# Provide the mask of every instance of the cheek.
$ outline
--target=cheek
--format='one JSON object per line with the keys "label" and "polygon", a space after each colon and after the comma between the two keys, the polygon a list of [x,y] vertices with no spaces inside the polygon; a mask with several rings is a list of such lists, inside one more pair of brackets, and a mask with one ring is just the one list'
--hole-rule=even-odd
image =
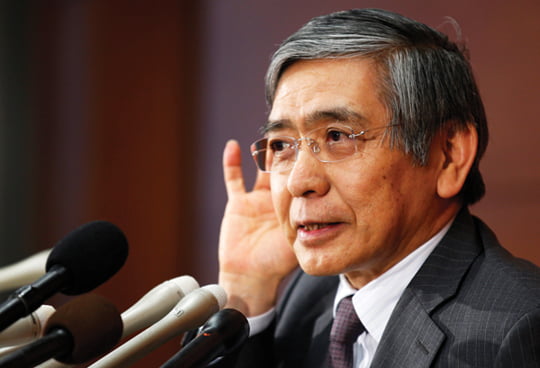
{"label": "cheek", "polygon": [[340,195],[357,216],[357,221],[361,224],[367,222],[377,222],[380,217],[392,216],[400,207],[403,200],[402,189],[402,178],[399,172],[392,172],[393,168],[389,167],[366,167],[361,170],[353,168],[348,169],[349,175],[341,181],[340,190]]}

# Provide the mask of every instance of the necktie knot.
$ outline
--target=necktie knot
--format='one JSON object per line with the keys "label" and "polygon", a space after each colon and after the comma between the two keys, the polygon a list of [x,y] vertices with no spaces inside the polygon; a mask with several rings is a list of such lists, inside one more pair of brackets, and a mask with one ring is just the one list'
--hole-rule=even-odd
{"label": "necktie knot", "polygon": [[352,303],[352,295],[345,298],[339,303],[334,321],[330,333],[330,343],[329,350],[332,367],[337,368],[347,368],[352,367],[353,353],[353,345],[357,338],[365,329],[357,316]]}

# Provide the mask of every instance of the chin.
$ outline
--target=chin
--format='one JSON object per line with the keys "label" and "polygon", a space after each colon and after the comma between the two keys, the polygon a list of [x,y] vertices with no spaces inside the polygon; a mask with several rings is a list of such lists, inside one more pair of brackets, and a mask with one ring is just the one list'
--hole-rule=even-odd
{"label": "chin", "polygon": [[299,264],[301,269],[306,273],[313,276],[330,276],[337,275],[343,272],[342,268],[326,264],[325,262],[321,262],[316,260],[310,260],[306,261],[306,260],[299,259]]}

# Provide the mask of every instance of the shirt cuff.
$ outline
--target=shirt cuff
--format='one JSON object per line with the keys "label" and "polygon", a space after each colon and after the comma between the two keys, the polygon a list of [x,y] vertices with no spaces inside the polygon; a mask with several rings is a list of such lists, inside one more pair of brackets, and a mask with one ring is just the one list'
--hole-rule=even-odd
{"label": "shirt cuff", "polygon": [[275,308],[271,308],[271,309],[264,313],[259,315],[247,318],[249,324],[250,330],[249,336],[252,336],[262,332],[271,324],[274,318],[275,314]]}

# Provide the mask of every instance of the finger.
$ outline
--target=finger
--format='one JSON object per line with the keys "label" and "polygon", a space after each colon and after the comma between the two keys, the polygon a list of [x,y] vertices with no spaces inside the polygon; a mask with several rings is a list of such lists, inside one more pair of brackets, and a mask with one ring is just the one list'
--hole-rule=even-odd
{"label": "finger", "polygon": [[270,188],[270,177],[269,173],[266,173],[259,170],[257,173],[256,179],[254,185],[254,190],[265,189],[269,190]]}
{"label": "finger", "polygon": [[234,195],[236,193],[245,193],[245,188],[244,179],[242,171],[241,160],[241,152],[239,144],[236,140],[229,140],[225,147],[223,155],[223,165],[225,184],[228,196]]}

